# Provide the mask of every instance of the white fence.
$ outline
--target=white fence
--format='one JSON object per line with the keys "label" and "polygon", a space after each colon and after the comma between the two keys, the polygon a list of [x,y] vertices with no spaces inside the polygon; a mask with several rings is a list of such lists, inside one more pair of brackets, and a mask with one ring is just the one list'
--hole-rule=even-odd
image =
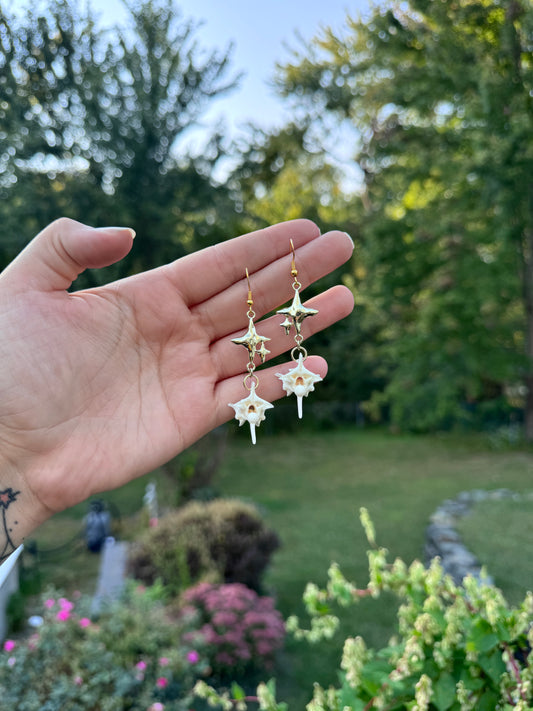
{"label": "white fence", "polygon": [[19,556],[22,551],[22,545],[0,566],[0,643],[6,638],[8,624],[6,610],[9,599],[12,594],[18,590],[19,586],[19,581],[18,560]]}

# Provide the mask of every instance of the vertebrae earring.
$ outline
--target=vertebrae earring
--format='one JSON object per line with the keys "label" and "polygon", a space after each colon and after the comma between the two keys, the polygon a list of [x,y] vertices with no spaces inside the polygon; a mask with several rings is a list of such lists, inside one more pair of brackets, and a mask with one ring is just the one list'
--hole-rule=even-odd
{"label": "vertebrae earring", "polygon": [[253,301],[248,271],[246,268],[246,276],[248,285],[247,314],[249,321],[248,330],[245,335],[239,338],[232,339],[233,343],[245,346],[249,355],[249,361],[246,367],[248,371],[243,380],[243,385],[249,392],[247,397],[234,404],[229,404],[235,411],[235,417],[239,422],[239,426],[243,425],[245,421],[249,422],[252,444],[256,443],[255,427],[259,425],[265,418],[265,410],[274,407],[271,403],[259,397],[255,392],[259,381],[254,372],[256,367],[255,362],[256,353],[260,355],[261,363],[265,362],[266,355],[271,352],[266,349],[265,343],[271,339],[257,334],[254,323],[255,313],[253,309]]}
{"label": "vertebrae earring", "polygon": [[305,318],[319,313],[316,309],[307,308],[302,305],[299,294],[302,284],[297,280],[298,273],[295,262],[295,252],[293,243],[291,238],[290,242],[292,254],[291,269],[291,275],[294,280],[292,286],[295,292],[291,306],[277,311],[278,314],[285,315],[285,319],[281,325],[288,336],[292,327],[296,330],[294,338],[296,345],[291,352],[291,359],[298,364],[285,374],[276,373],[281,380],[287,395],[295,394],[297,398],[298,416],[301,420],[303,413],[303,397],[308,395],[314,388],[314,383],[322,381],[322,377],[308,370],[304,365],[307,355],[307,351],[302,345],[303,337],[301,333],[301,325]]}

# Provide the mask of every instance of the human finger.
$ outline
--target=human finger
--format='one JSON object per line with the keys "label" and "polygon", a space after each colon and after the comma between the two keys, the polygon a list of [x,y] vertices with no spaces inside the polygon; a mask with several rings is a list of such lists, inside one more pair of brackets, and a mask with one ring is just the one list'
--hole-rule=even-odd
{"label": "human finger", "polygon": [[13,289],[23,289],[32,288],[43,291],[67,290],[78,275],[88,268],[100,268],[114,263],[124,257],[130,251],[135,233],[130,228],[116,227],[94,228],[67,218],[61,218],[50,224],[35,237],[3,273],[3,281],[10,284]]}
{"label": "human finger", "polygon": [[[302,289],[336,269],[349,259],[353,251],[353,242],[346,233],[334,231],[319,236],[296,250],[295,261],[298,273],[297,277]],[[246,325],[247,321],[247,308],[246,301],[248,286],[243,268],[241,281],[233,284],[207,301],[193,308],[193,312],[200,318],[212,340],[220,338]],[[291,274],[291,254],[289,241],[287,254],[254,272],[249,270],[249,278],[253,301],[253,310],[258,318],[280,306],[295,295],[292,285],[294,278]]]}
{"label": "human finger", "polygon": [[[338,285],[304,303],[304,306],[318,310],[317,314],[304,320],[302,326],[303,346],[310,336],[330,326],[337,321],[349,315],[353,308],[354,301],[352,292],[344,286]],[[220,381],[246,371],[245,367],[248,360],[248,354],[244,347],[235,345],[231,339],[243,335],[242,331],[237,331],[211,345],[211,353]],[[269,339],[265,344],[269,352],[267,360],[271,359],[295,347],[294,337],[286,335],[281,325],[283,317],[277,314],[255,324],[256,330],[259,335]],[[256,364],[260,362],[257,355]]]}
{"label": "human finger", "polygon": [[167,266],[167,274],[188,305],[193,306],[201,303],[243,278],[246,267],[252,274],[274,261],[290,253],[290,238],[297,248],[319,237],[320,233],[319,228],[311,220],[299,219],[270,226],[217,244],[182,258]]}

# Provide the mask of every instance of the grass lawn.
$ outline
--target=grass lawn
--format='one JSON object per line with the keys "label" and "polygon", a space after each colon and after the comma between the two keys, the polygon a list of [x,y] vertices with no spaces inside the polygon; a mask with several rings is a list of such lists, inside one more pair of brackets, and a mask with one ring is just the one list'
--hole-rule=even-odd
{"label": "grass lawn", "polygon": [[[266,582],[276,595],[283,614],[302,614],[301,596],[307,580],[323,584],[330,561],[337,561],[347,576],[363,587],[367,581],[366,541],[358,519],[359,506],[367,507],[376,526],[378,543],[389,549],[392,558],[400,556],[408,562],[421,557],[428,517],[443,500],[469,489],[507,487],[520,492],[533,490],[533,453],[520,451],[495,452],[488,449],[485,439],[474,437],[393,435],[387,432],[349,429],[318,434],[306,433],[269,438],[261,436],[255,448],[240,439],[231,443],[219,480],[223,494],[250,498],[261,506],[268,522],[280,535],[284,546],[275,556]],[[366,600],[342,615],[343,628],[337,639],[316,649],[302,642],[291,642],[278,675],[279,698],[290,701],[290,711],[303,709],[311,696],[313,679],[325,684],[335,681],[344,637],[361,634],[370,646],[382,645],[392,635],[396,609],[390,599]],[[533,561],[533,534],[528,541],[513,535],[514,550],[505,554],[519,566],[526,560]],[[532,563],[522,583],[533,589]]]}
{"label": "grass lawn", "polygon": [[[253,447],[245,436],[231,438],[216,485],[225,496],[237,496],[257,503],[269,524],[282,538],[282,548],[275,554],[266,581],[284,615],[303,613],[301,598],[306,582],[325,583],[328,565],[336,560],[347,576],[363,587],[367,581],[366,541],[357,517],[360,506],[367,507],[376,526],[378,543],[388,548],[392,558],[400,556],[408,562],[421,557],[428,517],[444,499],[456,496],[462,489],[507,487],[518,492],[533,491],[533,451],[491,451],[484,437],[392,435],[382,430],[359,430],[353,428],[320,433],[304,432],[273,436],[259,429],[257,446]],[[277,671],[279,698],[289,702],[291,711],[302,711],[312,694],[312,682],[335,683],[343,640],[347,635],[362,635],[370,646],[382,645],[392,635],[396,610],[390,599],[366,600],[342,615],[343,627],[337,639],[316,648],[291,640]],[[533,559],[533,532],[526,512],[515,530],[508,525],[516,512],[493,513],[502,525],[501,538],[509,537],[514,545],[503,554],[514,570]],[[150,475],[106,496],[126,518],[138,511],[146,483],[155,477]],[[82,505],[55,518],[36,537],[48,535],[48,546],[68,533],[53,526],[79,527],[87,506]],[[77,581],[82,580],[95,558],[82,550],[77,561],[69,559],[55,570],[61,581],[62,569],[78,570]],[[492,535],[484,534],[488,559],[472,546],[494,575]],[[156,474],[160,501],[173,499],[167,479]],[[533,588],[533,571],[527,567],[517,585]],[[505,572],[495,578],[505,588],[509,575]],[[125,521],[125,536],[135,530],[135,518],[130,531]],[[482,514],[491,528],[490,513]],[[472,533],[465,531],[467,542]]]}
{"label": "grass lawn", "polygon": [[469,515],[461,519],[457,528],[470,550],[475,553],[482,564],[486,565],[497,586],[503,590],[509,603],[516,605],[524,600],[524,590],[533,590],[533,496],[520,500],[487,501],[478,503]]}
{"label": "grass lawn", "polygon": [[[89,509],[88,502],[83,502],[54,516],[37,529],[28,539],[23,557],[23,565],[27,572],[28,587],[32,592],[40,581],[41,587],[51,584],[68,595],[77,590],[92,594],[96,587],[100,557],[88,551],[83,538],[83,519]],[[142,524],[141,509],[146,486],[151,480],[156,483],[160,501],[167,505],[174,503],[176,495],[172,482],[160,471],[146,475],[117,490],[105,493],[98,497],[105,501],[113,517],[112,534],[123,540],[133,539]],[[35,541],[39,555],[35,556],[29,553]]]}

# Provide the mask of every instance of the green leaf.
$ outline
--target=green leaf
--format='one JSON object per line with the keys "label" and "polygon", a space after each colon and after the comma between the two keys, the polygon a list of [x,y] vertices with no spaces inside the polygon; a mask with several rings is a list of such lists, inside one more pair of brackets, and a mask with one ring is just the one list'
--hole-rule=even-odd
{"label": "green leaf", "polygon": [[245,699],[245,693],[243,689],[235,682],[233,682],[231,686],[231,694],[233,699],[237,701],[240,701]]}
{"label": "green leaf", "polygon": [[498,706],[499,699],[499,695],[492,691],[488,690],[477,700],[476,705],[476,711],[494,711]]}
{"label": "green leaf", "polygon": [[486,683],[484,679],[479,676],[473,677],[471,674],[471,669],[468,667],[464,667],[460,672],[460,679],[464,684],[466,688],[471,691],[476,691],[484,687],[485,683]]}
{"label": "green leaf", "polygon": [[467,638],[466,645],[467,651],[476,652],[474,651],[487,652],[494,648],[499,642],[498,636],[494,633],[492,628],[486,620],[478,619],[473,625]]}
{"label": "green leaf", "polygon": [[496,624],[496,630],[498,634],[500,641],[510,642],[512,638],[511,632],[508,626],[509,623],[505,624],[507,623],[503,619],[499,619]]}
{"label": "green leaf", "polygon": [[385,682],[388,682],[388,677],[393,668],[388,662],[380,660],[374,660],[366,664],[365,664],[361,672],[361,686],[372,696],[376,694],[381,688]]}
{"label": "green leaf", "polygon": [[363,711],[367,703],[367,700],[362,700],[357,691],[345,683],[339,693],[339,704],[342,709],[347,707],[352,711]]}
{"label": "green leaf", "polygon": [[478,659],[478,663],[487,676],[491,679],[496,687],[498,687],[502,675],[506,670],[505,664],[498,650],[490,655],[481,655]]}
{"label": "green leaf", "polygon": [[433,686],[433,690],[432,703],[437,707],[438,711],[447,711],[454,703],[456,696],[456,682],[452,675],[444,672]]}

